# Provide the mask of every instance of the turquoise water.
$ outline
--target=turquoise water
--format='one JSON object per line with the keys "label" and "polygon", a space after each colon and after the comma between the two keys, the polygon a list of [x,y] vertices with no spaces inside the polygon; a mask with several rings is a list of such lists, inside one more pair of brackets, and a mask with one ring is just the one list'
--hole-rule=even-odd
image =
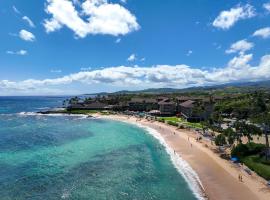
{"label": "turquoise water", "polygon": [[148,200],[153,199],[172,200],[176,199],[191,200],[196,199],[185,180],[177,171],[171,162],[169,156],[159,142],[150,135],[144,129],[125,123],[113,121],[80,117],[50,116],[30,116],[19,114],[1,114],[0,119],[0,200],[41,200],[46,199],[50,200],[63,199],[81,200],[88,199],[113,199],[117,200],[126,199]]}

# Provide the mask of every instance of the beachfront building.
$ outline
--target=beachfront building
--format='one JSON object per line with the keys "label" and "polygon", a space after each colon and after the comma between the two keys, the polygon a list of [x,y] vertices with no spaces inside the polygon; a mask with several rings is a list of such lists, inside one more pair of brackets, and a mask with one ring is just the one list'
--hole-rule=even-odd
{"label": "beachfront building", "polygon": [[172,116],[176,114],[176,103],[167,98],[168,99],[165,99],[161,101],[158,103],[159,107],[160,115],[163,116]]}
{"label": "beachfront building", "polygon": [[179,105],[180,112],[182,117],[184,117],[187,121],[196,122],[204,120],[208,118],[209,118],[213,111],[214,107],[214,103],[212,99],[210,98],[206,98],[198,101],[190,100],[188,100],[180,104]]}
{"label": "beachfront building", "polygon": [[141,112],[145,111],[147,112],[153,110],[158,110],[159,107],[158,102],[156,99],[146,98],[132,98],[131,101],[128,102],[128,109],[131,111],[137,111]]}

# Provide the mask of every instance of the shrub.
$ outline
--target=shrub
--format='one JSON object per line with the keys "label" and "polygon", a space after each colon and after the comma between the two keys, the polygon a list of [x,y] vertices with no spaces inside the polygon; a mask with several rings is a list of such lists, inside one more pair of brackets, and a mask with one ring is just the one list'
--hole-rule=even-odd
{"label": "shrub", "polygon": [[164,123],[165,123],[165,119],[161,118],[159,118],[158,121]]}
{"label": "shrub", "polygon": [[215,137],[215,144],[218,146],[222,146],[226,144],[227,144],[225,135],[223,134],[219,134],[219,135]]}
{"label": "shrub", "polygon": [[264,144],[258,144],[251,142],[252,143],[243,144],[239,144],[235,147],[232,149],[231,154],[233,156],[237,156],[235,157],[241,158],[247,156],[258,154],[262,152],[264,150],[265,146]]}
{"label": "shrub", "polygon": [[177,122],[169,121],[168,120],[168,124],[174,126],[178,126],[178,123]]}
{"label": "shrub", "polygon": [[185,129],[184,125],[180,125],[179,128],[181,129]]}
{"label": "shrub", "polygon": [[252,170],[256,172],[257,174],[261,176],[267,180],[270,180],[270,165],[260,158],[259,156],[253,155],[254,156],[249,156],[242,159],[240,160],[242,161]]}

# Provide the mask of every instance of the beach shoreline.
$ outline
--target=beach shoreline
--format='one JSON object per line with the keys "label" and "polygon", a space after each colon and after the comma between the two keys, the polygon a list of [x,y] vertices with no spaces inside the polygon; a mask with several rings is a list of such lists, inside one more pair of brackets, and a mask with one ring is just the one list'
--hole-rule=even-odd
{"label": "beach shoreline", "polygon": [[[190,131],[181,129],[181,131],[172,126],[155,121],[150,121],[142,119],[140,120],[135,117],[130,117],[122,115],[106,115],[94,114],[93,116],[98,118],[105,119],[115,120],[133,124],[143,128],[149,128],[158,132],[168,147],[180,158],[187,162],[198,176],[199,186],[201,190],[201,194],[195,196],[199,199],[203,198],[208,199],[229,200],[227,199],[248,200],[266,200],[270,199],[270,190],[266,185],[266,181],[255,174],[249,175],[244,171],[243,167],[238,167],[228,161],[221,158],[207,147],[205,143],[196,142],[196,135]],[[237,179],[240,173],[243,177],[243,182],[241,182]],[[196,193],[198,189],[190,188]]]}

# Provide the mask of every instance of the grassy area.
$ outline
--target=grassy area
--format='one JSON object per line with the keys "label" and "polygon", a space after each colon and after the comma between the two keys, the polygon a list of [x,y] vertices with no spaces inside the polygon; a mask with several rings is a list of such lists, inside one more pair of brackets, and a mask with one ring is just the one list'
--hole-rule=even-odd
{"label": "grassy area", "polygon": [[161,117],[158,119],[163,120],[167,122],[170,121],[174,123],[180,123],[184,125],[189,126],[193,128],[200,128],[201,130],[202,126],[200,123],[195,123],[187,122],[181,118],[175,117]]}
{"label": "grassy area", "polygon": [[69,111],[65,110],[65,113],[72,114],[94,114],[99,112],[96,110],[73,110]]}
{"label": "grassy area", "polygon": [[253,156],[248,156],[241,159],[242,162],[252,170],[256,172],[257,174],[261,176],[267,180],[270,180],[270,161],[266,161],[265,158],[261,158],[257,155],[251,155]]}

